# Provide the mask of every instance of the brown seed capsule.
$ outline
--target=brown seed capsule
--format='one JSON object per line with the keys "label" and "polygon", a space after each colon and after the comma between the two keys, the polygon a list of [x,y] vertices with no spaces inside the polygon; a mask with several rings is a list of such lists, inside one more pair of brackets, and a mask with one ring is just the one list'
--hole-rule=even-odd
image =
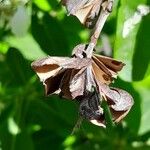
{"label": "brown seed capsule", "polygon": [[[79,111],[82,116],[87,119],[94,124],[105,127],[105,121],[103,109],[101,108],[101,104],[102,98],[106,100],[112,114],[114,122],[118,122],[127,115],[133,104],[132,97],[126,92],[122,90],[113,88],[111,90],[108,85],[113,81],[113,79],[117,77],[117,73],[123,68],[124,64],[121,62],[108,57],[103,56],[95,54],[90,58],[87,58],[86,50],[87,46],[83,44],[80,44],[73,49],[72,58],[66,57],[49,57],[35,61],[31,65],[33,69],[37,74],[43,83],[45,87],[46,95],[57,94],[67,99],[78,99],[80,102],[80,107]],[[94,92],[92,90],[94,86]]]}
{"label": "brown seed capsule", "polygon": [[69,15],[73,15],[77,17],[80,21],[81,23],[85,25],[89,28],[93,28],[96,23],[97,20],[100,13],[101,7],[103,0],[63,0],[61,1],[64,6],[65,6],[67,10]]}

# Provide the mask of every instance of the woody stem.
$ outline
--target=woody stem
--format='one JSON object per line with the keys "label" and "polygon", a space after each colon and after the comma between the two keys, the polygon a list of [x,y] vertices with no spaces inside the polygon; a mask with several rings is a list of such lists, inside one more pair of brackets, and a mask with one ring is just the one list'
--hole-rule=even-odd
{"label": "woody stem", "polygon": [[108,1],[104,1],[102,4],[102,9],[100,15],[94,28],[93,33],[91,37],[90,42],[87,49],[86,48],[87,57],[91,58],[92,56],[93,51],[97,43],[97,41],[99,37],[103,27],[106,21],[112,10],[113,2],[115,0],[106,0]]}

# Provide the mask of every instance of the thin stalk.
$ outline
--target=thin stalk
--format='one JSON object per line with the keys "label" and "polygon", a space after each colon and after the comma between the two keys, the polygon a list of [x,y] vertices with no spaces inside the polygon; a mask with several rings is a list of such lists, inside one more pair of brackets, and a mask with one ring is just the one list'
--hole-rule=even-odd
{"label": "thin stalk", "polygon": [[105,113],[106,127],[107,130],[110,134],[112,132],[115,126],[115,124],[113,122],[111,113],[106,100],[105,101],[105,96],[104,99],[102,103],[102,107],[103,107]]}
{"label": "thin stalk", "polygon": [[103,2],[101,8],[102,6],[102,9],[100,13],[99,17],[95,26],[93,30],[92,37],[91,35],[90,42],[87,49],[86,48],[87,57],[90,58],[92,57],[92,54],[94,49],[96,45],[101,32],[104,25],[106,21],[112,10],[113,2],[115,0],[108,0]]}
{"label": "thin stalk", "polygon": [[79,118],[72,131],[71,135],[74,135],[80,127],[81,123],[82,123],[83,119],[80,115]]}

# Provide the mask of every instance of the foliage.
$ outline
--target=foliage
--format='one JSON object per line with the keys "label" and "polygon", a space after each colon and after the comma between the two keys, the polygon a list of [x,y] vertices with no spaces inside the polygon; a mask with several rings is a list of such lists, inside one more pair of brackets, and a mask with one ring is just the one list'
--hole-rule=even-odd
{"label": "foliage", "polygon": [[[75,135],[71,135],[72,130],[78,118],[78,107],[75,102],[63,99],[56,96],[45,97],[43,87],[40,83],[35,74],[31,69],[30,65],[33,60],[49,55],[66,56],[70,56],[72,48],[82,42],[87,42],[90,31],[84,28],[79,22],[77,18],[71,16],[67,18],[66,11],[61,6],[59,2],[55,0],[0,0],[0,149],[5,150],[34,150],[63,149],[70,150],[90,149],[94,150],[101,149],[150,149],[150,128],[149,124],[150,114],[150,99],[149,95],[150,89],[150,37],[149,39],[150,31],[149,27],[150,19],[150,14],[137,11],[141,5],[149,11],[150,0],[138,0],[134,1],[128,0],[116,0],[113,12],[106,23],[97,48],[98,51],[103,50],[104,53],[108,53],[106,46],[109,50],[109,42],[113,50],[113,57],[123,61],[126,65],[119,77],[115,82],[115,86],[119,87],[128,91],[134,98],[135,103],[130,113],[123,122],[110,131],[100,128],[84,121]],[[125,29],[125,24],[128,20],[130,26]],[[124,31],[129,29],[129,33]]]}

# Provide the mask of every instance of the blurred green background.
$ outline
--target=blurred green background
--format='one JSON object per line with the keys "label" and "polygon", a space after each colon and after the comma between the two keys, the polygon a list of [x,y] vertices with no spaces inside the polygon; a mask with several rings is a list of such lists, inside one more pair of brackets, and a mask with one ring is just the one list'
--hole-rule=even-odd
{"label": "blurred green background", "polygon": [[126,65],[119,75],[119,77],[112,86],[118,87],[127,91],[133,96],[135,104],[124,121],[115,127],[111,132],[91,124],[84,120],[80,127],[74,135],[70,135],[79,117],[78,112],[78,106],[74,101],[62,99],[56,96],[45,97],[43,85],[32,70],[30,66],[31,62],[39,58],[42,58],[48,55],[65,56],[70,56],[72,48],[82,42],[87,43],[89,39],[90,31],[81,25],[77,18],[71,16],[67,17],[66,11],[57,0],[0,0],[0,150],[64,150],[105,150],[116,149],[114,150],[134,149],[143,150],[150,149],[150,12],[150,0],[115,0],[114,9],[111,15],[105,25],[97,46],[97,51],[123,61]]}

